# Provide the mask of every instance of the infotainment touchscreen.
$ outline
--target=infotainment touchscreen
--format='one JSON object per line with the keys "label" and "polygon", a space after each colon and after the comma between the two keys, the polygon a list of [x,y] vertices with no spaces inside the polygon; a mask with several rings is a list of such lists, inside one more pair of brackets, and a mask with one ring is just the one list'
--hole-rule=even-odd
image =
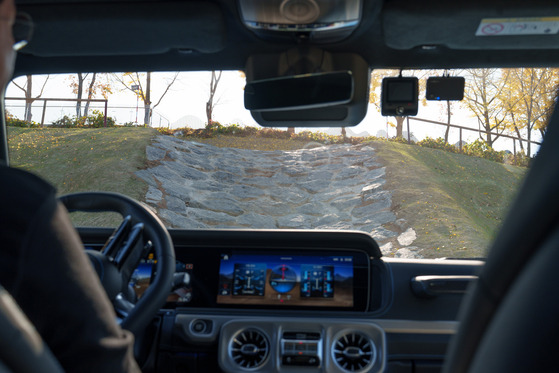
{"label": "infotainment touchscreen", "polygon": [[350,255],[315,256],[297,255],[263,255],[241,254],[221,254],[219,272],[219,281],[217,297],[217,303],[225,305],[257,305],[331,307],[345,307],[350,308],[354,306],[354,257]]}

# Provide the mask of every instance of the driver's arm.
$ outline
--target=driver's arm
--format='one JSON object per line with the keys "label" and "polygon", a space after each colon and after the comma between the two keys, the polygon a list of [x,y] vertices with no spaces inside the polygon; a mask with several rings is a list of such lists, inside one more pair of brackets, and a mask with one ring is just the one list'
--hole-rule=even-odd
{"label": "driver's arm", "polygon": [[55,197],[55,189],[37,177],[23,171],[0,166],[0,239],[0,282],[12,295],[26,314],[67,372],[140,372],[133,356],[133,335],[116,324],[116,315],[85,253],[80,239],[72,225],[65,209]]}

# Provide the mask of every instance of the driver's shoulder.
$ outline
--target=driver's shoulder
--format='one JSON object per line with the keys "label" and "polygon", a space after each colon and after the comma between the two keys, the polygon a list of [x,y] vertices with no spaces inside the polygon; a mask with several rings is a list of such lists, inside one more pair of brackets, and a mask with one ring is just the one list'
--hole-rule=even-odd
{"label": "driver's shoulder", "polygon": [[0,165],[0,200],[5,201],[23,202],[31,200],[36,200],[41,201],[48,197],[54,196],[57,190],[49,183],[33,173],[20,169]]}
{"label": "driver's shoulder", "polygon": [[46,181],[33,174],[23,170],[4,166],[0,166],[0,207],[0,229],[3,233],[2,236],[8,235],[12,235],[18,231],[23,231],[40,216],[48,217],[53,212],[56,207],[56,189]]}

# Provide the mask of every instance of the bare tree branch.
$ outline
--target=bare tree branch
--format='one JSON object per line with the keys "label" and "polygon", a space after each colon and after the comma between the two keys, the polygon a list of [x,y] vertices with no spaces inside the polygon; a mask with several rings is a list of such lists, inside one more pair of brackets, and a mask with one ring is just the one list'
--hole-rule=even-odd
{"label": "bare tree branch", "polygon": [[160,97],[158,101],[155,105],[153,105],[152,109],[155,109],[161,102],[164,97],[170,89],[171,87],[175,82],[179,74],[179,72],[176,72],[172,80],[167,86],[165,90],[161,96]]}

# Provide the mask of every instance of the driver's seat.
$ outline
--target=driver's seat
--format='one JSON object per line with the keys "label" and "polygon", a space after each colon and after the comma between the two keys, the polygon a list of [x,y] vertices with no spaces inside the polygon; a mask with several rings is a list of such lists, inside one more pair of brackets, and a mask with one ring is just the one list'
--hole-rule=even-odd
{"label": "driver's seat", "polygon": [[8,292],[0,285],[0,373],[34,373],[38,372],[53,373],[60,373],[64,372],[62,368],[48,347],[43,341],[39,334]]}

